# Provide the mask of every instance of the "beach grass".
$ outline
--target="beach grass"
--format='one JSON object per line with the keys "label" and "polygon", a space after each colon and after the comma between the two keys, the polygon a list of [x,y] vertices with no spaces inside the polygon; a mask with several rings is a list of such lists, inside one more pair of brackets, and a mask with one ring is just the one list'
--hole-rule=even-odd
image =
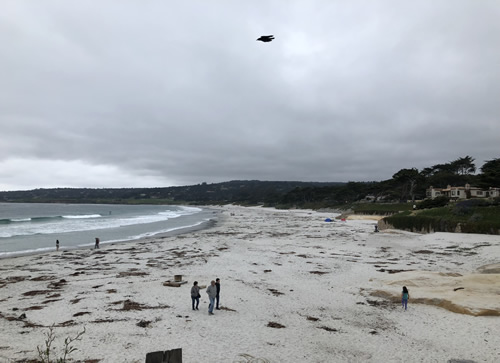
{"label": "beach grass", "polygon": [[366,214],[381,215],[392,214],[412,210],[413,206],[413,203],[358,203],[352,205],[351,209],[357,214]]}

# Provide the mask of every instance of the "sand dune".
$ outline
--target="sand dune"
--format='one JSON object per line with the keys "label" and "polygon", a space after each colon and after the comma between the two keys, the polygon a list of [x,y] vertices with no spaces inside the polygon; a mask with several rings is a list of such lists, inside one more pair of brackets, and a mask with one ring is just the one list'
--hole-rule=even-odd
{"label": "sand dune", "polygon": [[387,298],[396,303],[400,301],[401,295],[401,286],[405,286],[416,293],[411,293],[411,303],[434,305],[447,309],[453,312],[478,316],[500,316],[500,274],[472,274],[462,275],[458,273],[447,273],[423,271],[412,271],[399,273],[392,279],[386,281],[387,285],[384,290],[374,291],[372,295]]}

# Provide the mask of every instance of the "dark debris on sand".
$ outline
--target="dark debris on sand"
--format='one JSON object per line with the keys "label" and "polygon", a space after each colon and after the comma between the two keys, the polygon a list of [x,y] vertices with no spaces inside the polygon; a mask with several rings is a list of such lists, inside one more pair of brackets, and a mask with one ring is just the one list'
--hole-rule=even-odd
{"label": "dark debris on sand", "polygon": [[116,301],[111,304],[115,305],[123,303],[123,305],[121,309],[117,309],[120,311],[127,311],[136,310],[141,311],[139,310],[154,309],[163,309],[170,308],[170,306],[166,305],[161,305],[154,307],[143,304],[127,299],[128,300],[122,301]]}
{"label": "dark debris on sand", "polygon": [[268,322],[267,327],[276,328],[285,328],[285,326],[279,323],[275,322]]}

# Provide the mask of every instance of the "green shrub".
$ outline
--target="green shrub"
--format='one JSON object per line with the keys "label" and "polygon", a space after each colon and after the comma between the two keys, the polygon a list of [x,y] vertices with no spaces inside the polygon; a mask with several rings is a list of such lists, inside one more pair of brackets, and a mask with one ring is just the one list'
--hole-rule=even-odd
{"label": "green shrub", "polygon": [[483,220],[483,216],[479,213],[475,213],[467,220],[470,222],[475,223],[473,222],[478,222],[482,220]]}
{"label": "green shrub", "polygon": [[426,199],[423,201],[417,204],[417,209],[424,209],[437,208],[446,206],[449,202],[449,198],[445,196],[440,196],[433,199]]}
{"label": "green shrub", "polygon": [[412,209],[413,204],[409,203],[356,203],[352,205],[352,210],[356,213],[360,214],[379,215],[389,215],[401,212],[402,211],[407,211]]}
{"label": "green shrub", "polygon": [[[445,207],[421,210],[414,214],[408,212],[400,213],[383,219],[385,221],[398,229],[420,232],[454,232],[460,224],[460,232],[467,233],[500,234],[500,206],[494,206],[482,203],[473,202],[477,206],[470,206],[466,203],[461,206]],[[460,208],[468,208],[461,210]]]}

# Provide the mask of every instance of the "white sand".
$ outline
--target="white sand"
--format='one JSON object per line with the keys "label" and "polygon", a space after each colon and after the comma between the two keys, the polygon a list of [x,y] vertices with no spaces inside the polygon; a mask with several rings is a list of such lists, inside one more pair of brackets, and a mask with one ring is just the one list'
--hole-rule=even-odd
{"label": "white sand", "polygon": [[[477,268],[500,262],[500,236],[437,233],[424,235],[395,231],[373,232],[375,221],[359,220],[324,222],[331,214],[299,210],[289,211],[231,206],[222,208],[222,218],[216,227],[184,235],[109,246],[98,251],[82,250],[0,260],[0,360],[12,361],[37,358],[36,346],[42,347],[47,326],[56,324],[56,346],[61,348],[63,339],[87,328],[82,340],[74,344],[79,350],[71,355],[75,360],[101,362],[144,362],[147,352],[183,348],[183,362],[444,362],[452,359],[467,359],[479,362],[500,362],[500,316],[471,316],[481,311],[500,313],[499,274],[477,274]],[[190,289],[194,279],[205,285],[217,276],[221,278],[221,304],[224,308],[211,316],[207,315],[208,298],[203,290],[200,311],[191,311]],[[402,283],[410,289],[409,311],[403,311],[398,301]],[[166,287],[161,284],[176,274],[181,274],[188,283],[179,287]],[[122,310],[125,299],[144,305],[142,310]],[[453,313],[453,303],[470,314]],[[281,324],[283,328],[267,327],[270,322]],[[389,270],[414,270],[389,274]],[[149,322],[144,328],[136,325],[141,321]],[[16,320],[23,312],[27,319]],[[68,283],[56,285],[62,278]]]}

